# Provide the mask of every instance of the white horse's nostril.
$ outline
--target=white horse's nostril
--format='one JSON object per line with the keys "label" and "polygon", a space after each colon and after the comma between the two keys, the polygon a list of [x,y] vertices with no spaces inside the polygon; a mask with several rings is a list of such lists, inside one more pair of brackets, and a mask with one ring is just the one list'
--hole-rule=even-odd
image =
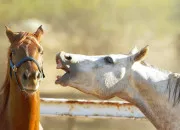
{"label": "white horse's nostril", "polygon": [[68,56],[65,55],[65,57],[64,55],[65,59],[70,61],[72,58],[70,55]]}

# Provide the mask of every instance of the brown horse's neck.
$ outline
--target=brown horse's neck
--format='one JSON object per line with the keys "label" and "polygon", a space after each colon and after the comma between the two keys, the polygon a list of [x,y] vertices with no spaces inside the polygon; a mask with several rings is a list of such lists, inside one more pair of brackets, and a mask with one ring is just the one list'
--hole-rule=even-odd
{"label": "brown horse's neck", "polygon": [[24,92],[21,92],[17,85],[16,81],[13,80],[15,79],[10,77],[9,59],[8,60],[7,67],[7,71],[6,78],[3,85],[0,89],[0,130],[2,129],[7,130],[39,130],[39,124],[40,116],[39,118],[40,112],[40,102],[39,91],[36,92],[32,94],[28,94]]}
{"label": "brown horse's neck", "polygon": [[18,86],[14,80],[10,80],[10,88],[8,104],[8,114],[9,120],[8,118],[11,128],[9,129],[22,130],[39,130],[39,126],[40,116],[39,118],[40,112],[40,102],[39,91],[32,93],[34,94],[29,94],[25,92],[22,92],[18,87]]}

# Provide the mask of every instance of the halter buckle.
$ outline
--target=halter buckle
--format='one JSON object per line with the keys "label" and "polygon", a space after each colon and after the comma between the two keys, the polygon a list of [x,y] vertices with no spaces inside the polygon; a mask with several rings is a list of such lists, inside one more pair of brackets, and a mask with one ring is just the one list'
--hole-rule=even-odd
{"label": "halter buckle", "polygon": [[17,72],[17,68],[15,64],[12,68],[13,72]]}

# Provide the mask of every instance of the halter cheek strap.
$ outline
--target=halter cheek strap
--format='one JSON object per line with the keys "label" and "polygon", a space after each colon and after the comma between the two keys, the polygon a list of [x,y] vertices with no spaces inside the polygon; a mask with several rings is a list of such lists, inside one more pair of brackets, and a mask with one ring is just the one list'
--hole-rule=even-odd
{"label": "halter cheek strap", "polygon": [[42,68],[41,70],[41,66],[40,68],[39,64],[34,58],[30,57],[25,57],[16,64],[13,63],[11,59],[10,60],[10,74],[12,78],[12,71],[14,74],[16,82],[18,85],[21,91],[24,91],[24,88],[19,84],[17,76],[17,71],[20,66],[27,61],[31,61],[35,63],[36,64],[41,75],[41,78],[45,78],[45,76],[43,70]]}

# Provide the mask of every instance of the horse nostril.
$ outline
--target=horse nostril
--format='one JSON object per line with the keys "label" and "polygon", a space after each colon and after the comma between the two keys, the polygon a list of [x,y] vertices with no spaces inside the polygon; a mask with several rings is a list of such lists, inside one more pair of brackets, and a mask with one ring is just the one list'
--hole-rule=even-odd
{"label": "horse nostril", "polygon": [[39,73],[38,71],[37,78],[38,79],[42,78],[41,77],[40,71]]}
{"label": "horse nostril", "polygon": [[27,81],[28,77],[25,72],[22,77],[25,81],[26,79]]}
{"label": "horse nostril", "polygon": [[73,58],[70,56],[65,56],[67,55],[63,56],[68,60],[71,60]]}

